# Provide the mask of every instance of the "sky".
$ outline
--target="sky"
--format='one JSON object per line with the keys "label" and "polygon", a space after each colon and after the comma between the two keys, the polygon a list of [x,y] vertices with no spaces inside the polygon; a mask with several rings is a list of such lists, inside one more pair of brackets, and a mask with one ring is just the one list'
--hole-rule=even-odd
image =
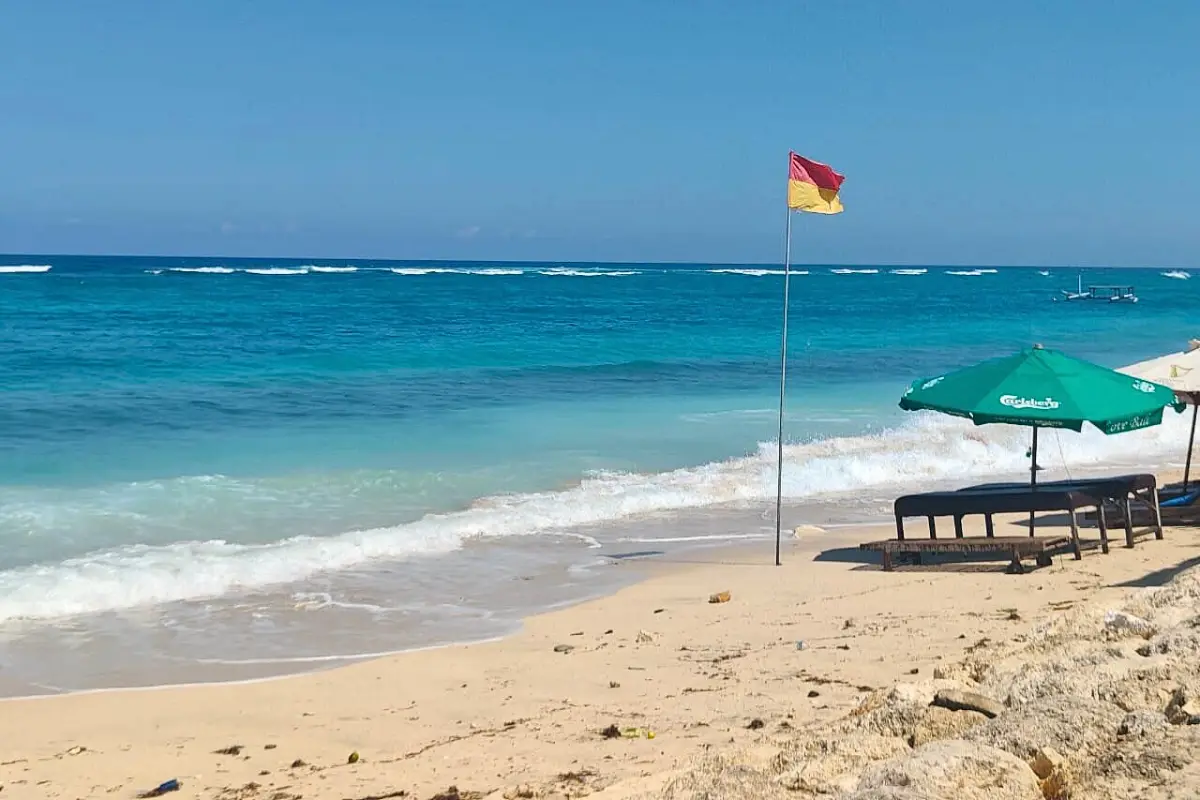
{"label": "sky", "polygon": [[1199,266],[1200,106],[1200,4],[1182,0],[1140,4],[1111,0],[978,2],[750,0],[340,0],[120,0],[103,4],[58,0],[0,0],[0,252],[599,261],[777,262],[782,258],[788,151],[792,149],[844,172],[844,215],[794,215],[793,261],[819,263]]}

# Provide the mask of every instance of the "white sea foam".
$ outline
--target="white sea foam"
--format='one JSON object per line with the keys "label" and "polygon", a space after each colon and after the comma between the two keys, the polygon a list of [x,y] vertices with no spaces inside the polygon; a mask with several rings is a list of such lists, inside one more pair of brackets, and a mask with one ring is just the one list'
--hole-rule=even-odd
{"label": "white sea foam", "polygon": [[244,272],[248,274],[261,275],[302,275],[307,274],[309,270],[306,268],[287,268],[277,267],[275,268],[253,268],[245,269]]}
{"label": "white sea foam", "polygon": [[622,277],[638,275],[641,272],[632,270],[583,270],[567,268],[553,268],[548,270],[538,270],[539,274],[547,276],[572,277]]}
{"label": "white sea foam", "polygon": [[395,274],[400,275],[415,276],[431,274],[444,274],[457,272],[457,270],[446,268],[436,268],[432,267],[426,268],[407,267],[403,268],[391,268],[390,271]]}
{"label": "white sea foam", "polygon": [[997,274],[999,270],[991,268],[981,268],[977,271],[983,274]]}
{"label": "white sea foam", "polygon": [[1039,269],[1038,274],[1042,276],[1049,276],[1050,272],[1047,270],[1040,270]]}
{"label": "white sea foam", "polygon": [[179,273],[216,274],[231,274],[237,271],[231,268],[220,266],[206,266],[202,267],[179,267],[169,268],[168,271]]}
{"label": "white sea foam", "polygon": [[0,273],[9,274],[15,274],[44,273],[48,272],[52,269],[52,265],[0,265]]}
{"label": "white sea foam", "polygon": [[302,269],[317,273],[352,273],[357,272],[359,268],[355,266],[332,266],[310,265],[305,265]]}
{"label": "white sea foam", "polygon": [[690,543],[707,541],[713,542],[747,540],[764,538],[764,533],[746,534],[732,534],[705,535],[662,537],[621,537],[617,541],[623,543],[656,544],[679,543]]}
{"label": "white sea foam", "polygon": [[971,276],[975,277],[985,275],[985,270],[975,269],[970,269],[968,270],[948,270],[946,274],[958,276]]}
{"label": "white sea foam", "polygon": [[[728,274],[761,277],[771,275],[784,275],[785,271],[781,269],[747,268],[720,268],[706,270],[706,272],[714,274]],[[807,275],[809,271],[795,270],[791,270],[791,274],[802,274]]]}
{"label": "white sea foam", "polygon": [[907,276],[913,276],[926,274],[928,270],[923,268],[921,269],[897,269],[891,270],[891,274]]}
{"label": "white sea foam", "polygon": [[487,276],[515,276],[525,274],[525,270],[517,268],[469,268],[421,267],[406,267],[402,268],[390,268],[391,272],[398,275],[417,276],[433,274],[453,274]]}
{"label": "white sea foam", "polygon": [[880,270],[869,268],[860,269],[844,268],[837,268],[829,270],[833,274],[842,275],[859,274],[863,275],[872,274],[878,274]]}
{"label": "white sea foam", "polygon": [[1185,280],[1190,279],[1191,276],[1189,272],[1181,270],[1173,270],[1161,273],[1160,274],[1164,277],[1174,279]]}
{"label": "white sea foam", "polygon": [[[19,619],[45,620],[81,613],[120,610],[162,602],[201,599],[303,580],[328,571],[367,567],[374,563],[454,550],[471,538],[524,536],[616,521],[642,514],[678,511],[720,504],[762,504],[773,500],[775,488],[775,446],[765,442],[756,453],[741,458],[655,474],[600,472],[565,490],[486,497],[460,512],[433,514],[411,523],[322,537],[300,536],[260,545],[233,544],[219,539],[123,547],[55,563],[35,565],[0,572],[0,621]],[[1003,426],[974,427],[962,421],[931,415],[914,415],[903,426],[872,435],[831,439],[785,447],[784,495],[790,502],[875,491],[888,495],[898,488],[1019,473],[1027,469],[1028,430]],[[1186,419],[1169,411],[1164,426],[1108,438],[1089,428],[1084,434],[1045,432],[1041,462],[1049,468],[1131,464],[1145,465],[1152,454],[1176,453],[1186,431]],[[58,506],[42,512],[5,502],[0,514],[20,514],[26,522],[43,512],[60,527],[67,511]],[[136,514],[128,499],[115,490],[113,513]],[[191,478],[195,485],[233,479]],[[179,487],[166,486],[153,493],[157,499]],[[252,488],[240,485],[222,490],[249,493]]]}

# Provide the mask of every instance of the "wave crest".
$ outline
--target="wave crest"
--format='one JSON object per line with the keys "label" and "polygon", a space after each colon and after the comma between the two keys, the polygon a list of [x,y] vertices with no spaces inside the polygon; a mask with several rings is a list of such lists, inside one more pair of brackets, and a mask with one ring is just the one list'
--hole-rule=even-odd
{"label": "wave crest", "polygon": [[[749,268],[720,268],[704,270],[708,273],[715,274],[726,274],[759,277],[771,275],[784,275],[785,271],[781,269]],[[807,275],[809,271],[797,270],[791,270],[791,274],[802,274]]]}
{"label": "wave crest", "polygon": [[45,273],[51,271],[53,265],[0,265],[0,274],[28,274]]}
{"label": "wave crest", "polygon": [[215,274],[232,274],[237,271],[229,267],[217,266],[206,266],[202,267],[169,267],[167,271],[178,273]]}
{"label": "wave crest", "polygon": [[[152,546],[126,546],[60,562],[0,571],[0,620],[47,619],[85,613],[111,611],[164,602],[195,600],[304,580],[323,572],[365,567],[375,563],[455,550],[471,538],[526,536],[627,519],[641,514],[671,512],[717,505],[773,502],[775,487],[775,444],[767,441],[753,454],[731,460],[654,474],[599,472],[564,490],[484,497],[460,511],[428,515],[412,523],[348,532],[329,537],[297,536],[262,545],[236,544],[217,539]],[[871,490],[891,494],[906,488],[1022,472],[1027,469],[1027,430],[1003,426],[972,427],[969,423],[932,415],[916,415],[900,427],[865,436],[834,438],[785,447],[784,496],[792,502]],[[1073,468],[1104,464],[1143,464],[1147,453],[1175,452],[1187,421],[1172,414],[1160,427],[1109,438],[1091,429],[1082,434],[1046,432],[1059,440],[1046,448]],[[153,502],[162,502],[163,491],[193,491],[244,496],[256,488],[229,479],[188,478],[153,487]],[[127,486],[93,514],[138,516],[137,493]],[[28,526],[40,518],[26,506],[8,501],[0,513],[22,515],[20,524]],[[315,487],[305,484],[278,502],[302,503]],[[59,524],[67,511],[59,502],[45,524]],[[356,479],[378,484],[384,477],[373,474]]]}

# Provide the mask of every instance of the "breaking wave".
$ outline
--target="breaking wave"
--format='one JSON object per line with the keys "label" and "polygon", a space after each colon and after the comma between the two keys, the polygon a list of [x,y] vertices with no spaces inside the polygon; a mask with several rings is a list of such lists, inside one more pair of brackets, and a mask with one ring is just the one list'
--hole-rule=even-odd
{"label": "breaking wave", "polygon": [[[209,598],[305,580],[319,574],[455,550],[474,538],[528,536],[651,514],[731,504],[753,506],[774,500],[776,446],[770,441],[744,457],[659,473],[597,472],[564,490],[483,497],[460,511],[428,515],[414,522],[326,536],[294,536],[262,545],[235,544],[221,539],[120,547],[58,562],[0,571],[0,621],[23,619],[43,620],[84,613],[112,611],[166,602]],[[914,415],[906,424],[871,435],[827,439],[785,447],[784,495],[792,502],[877,490],[885,493],[946,482],[1019,474],[1027,469],[1028,430],[1003,426],[974,427],[963,421],[930,415]],[[121,485],[94,490],[87,498],[68,501],[46,490],[12,487],[0,494],[0,525],[18,525],[35,535],[51,535],[65,524],[80,532],[105,520],[137,520],[151,515],[172,497],[202,510],[263,494],[262,480],[210,476]],[[1145,465],[1149,454],[1176,453],[1186,431],[1186,419],[1171,413],[1160,427],[1108,438],[1090,429],[1081,434],[1045,432],[1043,466]],[[301,504],[333,483],[349,494],[388,479],[387,472],[358,475],[339,484],[327,475],[291,482],[273,496],[278,503]],[[213,533],[223,529],[214,519]]]}
{"label": "breaking wave", "polygon": [[216,274],[231,274],[237,271],[231,268],[220,266],[204,267],[178,267],[168,268],[167,271],[179,273]]}
{"label": "breaking wave", "polygon": [[[784,275],[785,271],[781,269],[745,268],[719,268],[717,269],[710,269],[705,271],[712,274],[728,274],[761,277],[771,275]],[[791,270],[791,274],[808,274],[808,271],[798,270]]]}
{"label": "breaking wave", "polygon": [[48,272],[52,269],[52,265],[0,265],[0,274],[25,274],[44,273]]}
{"label": "breaking wave", "polygon": [[567,268],[553,268],[548,270],[539,270],[538,274],[547,276],[566,277],[623,277],[639,275],[641,271],[629,270],[586,270]]}

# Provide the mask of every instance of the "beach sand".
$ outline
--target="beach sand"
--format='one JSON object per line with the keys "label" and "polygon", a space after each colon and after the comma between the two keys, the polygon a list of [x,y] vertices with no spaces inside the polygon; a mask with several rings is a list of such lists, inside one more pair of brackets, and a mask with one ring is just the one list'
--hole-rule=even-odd
{"label": "beach sand", "polygon": [[[771,547],[703,552],[690,562],[618,564],[614,569],[645,570],[648,577],[614,595],[530,619],[519,633],[500,641],[415,652],[323,672],[254,683],[108,692],[5,701],[0,707],[0,782],[4,798],[131,797],[174,777],[183,785],[175,798],[430,798],[455,786],[462,796],[581,796],[603,790],[604,797],[811,796],[803,779],[783,779],[812,744],[865,736],[847,720],[871,725],[872,744],[844,765],[836,790],[848,792],[871,761],[907,754],[913,733],[888,729],[878,715],[904,718],[896,703],[924,715],[934,688],[961,685],[996,691],[1010,666],[1060,656],[1045,632],[1069,617],[1076,620],[1074,646],[1132,649],[1105,639],[1103,611],[1122,607],[1200,560],[1200,532],[1170,528],[1164,541],[1144,539],[1131,551],[1115,543],[1109,556],[1090,549],[1081,561],[1056,556],[1053,566],[1015,577],[1004,573],[1004,562],[945,563],[884,573],[857,553],[858,542],[894,536],[891,526],[803,533],[785,539],[784,567],[774,567]],[[1200,792],[1200,775],[1189,757],[1120,786],[1124,797],[1194,797]],[[1025,797],[1037,783],[1031,769],[1012,785],[975,795],[965,789],[961,796]],[[1170,619],[1184,628],[1199,619],[1186,594]],[[642,729],[631,738],[601,736],[607,726]],[[1189,741],[1200,745],[1200,726],[1170,726]],[[1073,797],[1105,797],[1083,777]],[[954,731],[981,714],[935,710],[955,716]],[[878,797],[941,797],[898,790]],[[716,592],[729,592],[729,602],[709,603]],[[946,752],[937,757],[962,762],[962,753]],[[1151,691],[1146,707],[1166,702]],[[953,680],[931,685],[935,673]]]}

